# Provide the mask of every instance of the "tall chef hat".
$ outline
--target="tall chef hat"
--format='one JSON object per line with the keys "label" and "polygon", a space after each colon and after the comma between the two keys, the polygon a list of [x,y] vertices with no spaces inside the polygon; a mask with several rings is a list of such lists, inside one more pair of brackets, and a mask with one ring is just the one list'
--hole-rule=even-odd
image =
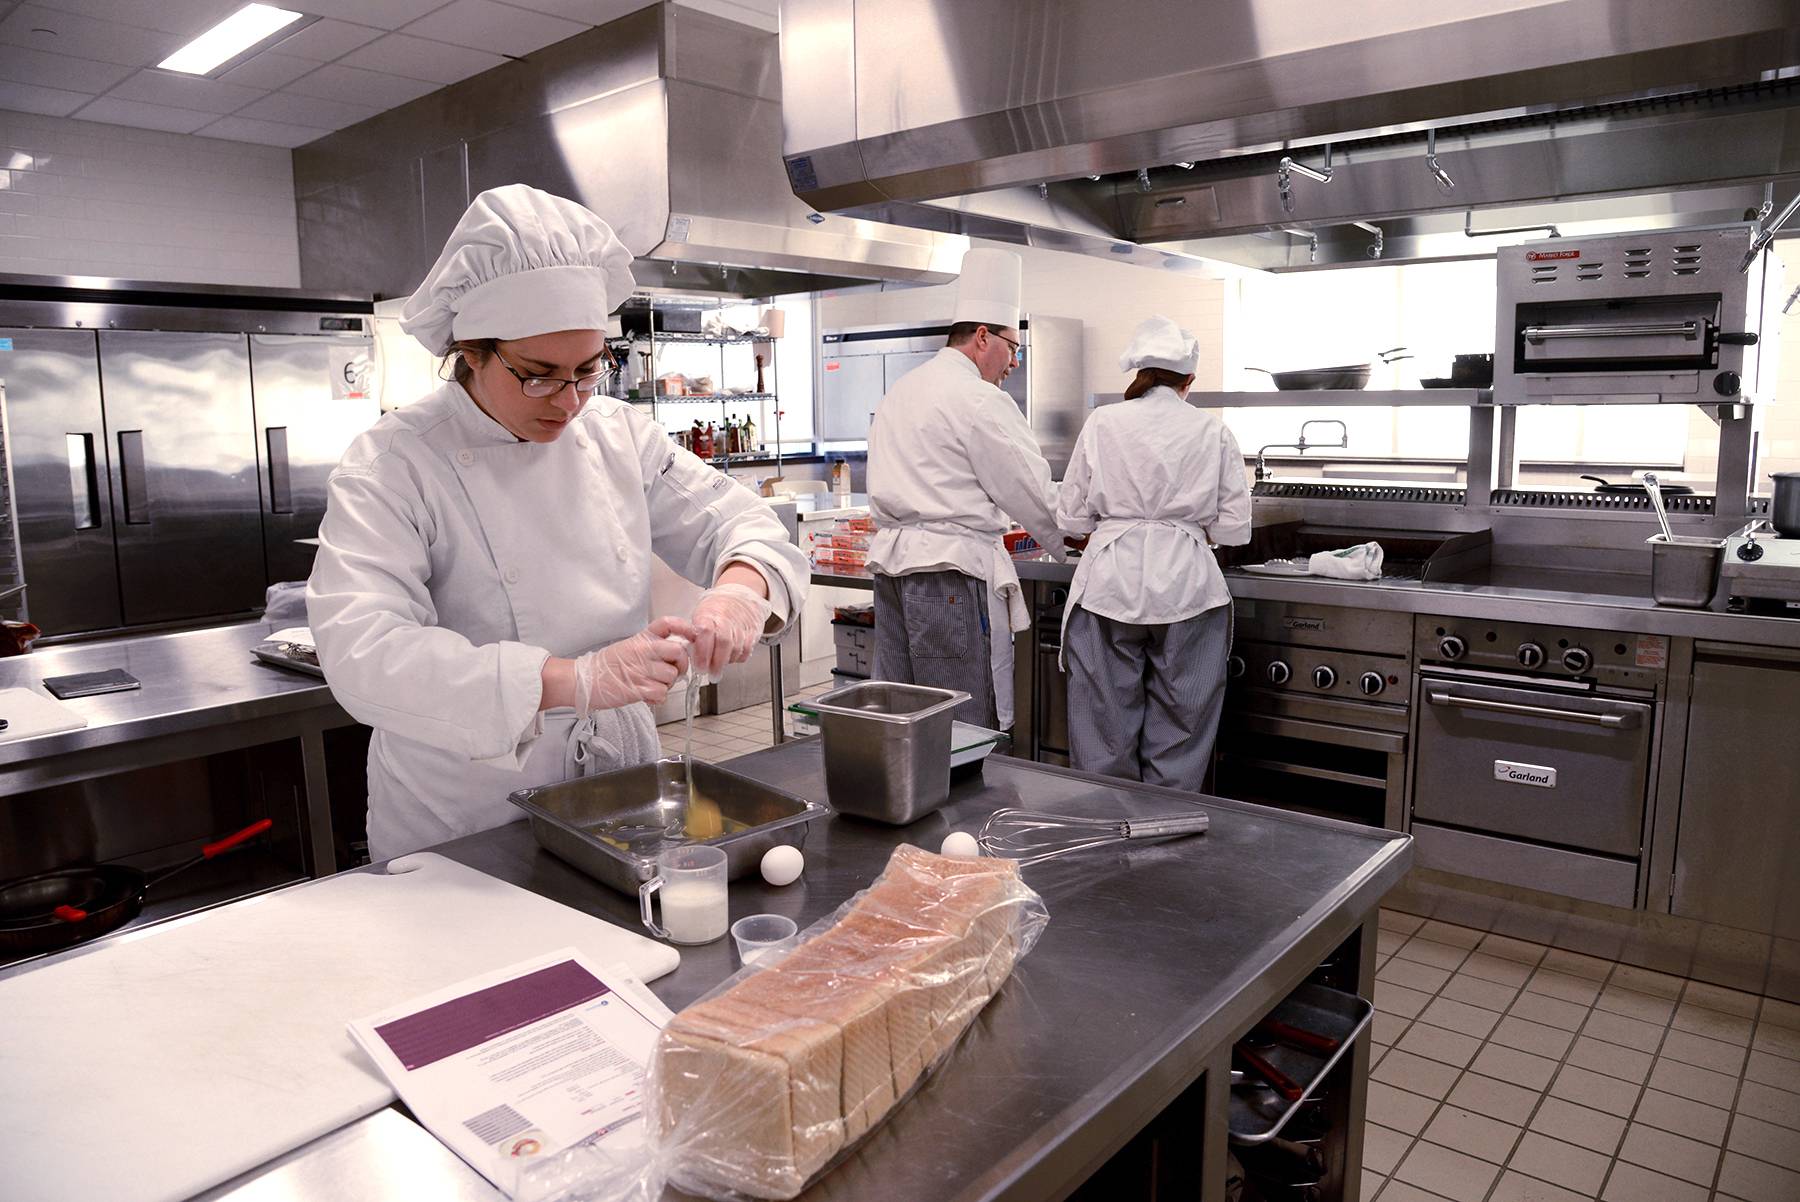
{"label": "tall chef hat", "polygon": [[435,356],[447,353],[453,340],[473,338],[516,339],[564,330],[607,329],[607,315],[627,299],[636,285],[629,269],[632,256],[605,221],[583,206],[526,185],[512,184],[486,191],[477,196],[457,224],[438,259],[402,311],[400,324]]}
{"label": "tall chef hat", "polygon": [[1160,369],[1184,376],[1194,373],[1199,357],[1197,337],[1166,317],[1152,316],[1139,324],[1119,361],[1121,371],[1134,371],[1146,368]]}
{"label": "tall chef hat", "polygon": [[976,248],[966,252],[963,259],[952,323],[971,322],[985,324],[992,328],[1017,328],[1020,321],[1022,261],[1016,253],[1000,249]]}

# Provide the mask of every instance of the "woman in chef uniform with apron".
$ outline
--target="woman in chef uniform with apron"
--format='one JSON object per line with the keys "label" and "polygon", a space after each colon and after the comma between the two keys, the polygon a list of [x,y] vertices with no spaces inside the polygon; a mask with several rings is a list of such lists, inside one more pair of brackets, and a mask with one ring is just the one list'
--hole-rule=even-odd
{"label": "woman in chef uniform with apron", "polygon": [[1197,339],[1165,317],[1151,317],[1139,326],[1120,361],[1121,370],[1136,373],[1121,403],[1095,409],[1082,430],[1059,492],[1058,523],[1070,534],[1092,533],[1069,592],[1062,644],[1069,681],[1069,737],[1073,765],[1083,770],[1189,790],[1201,788],[1221,714],[1231,630],[1231,600],[1210,545],[1240,545],[1249,539],[1251,508],[1243,461],[1235,439],[1218,418],[1186,403],[1198,358]]}
{"label": "woman in chef uniform with apron", "polygon": [[[662,429],[627,403],[594,394],[604,379],[606,316],[632,293],[631,256],[606,223],[584,207],[521,184],[477,196],[401,316],[402,327],[453,369],[453,378],[425,398],[386,415],[353,443],[332,475],[307,599],[309,620],[327,682],[347,712],[374,729],[369,755],[369,847],[379,861],[519,818],[506,796],[515,790],[648,761],[660,752],[651,712],[685,669],[714,674],[784,628],[803,603],[806,563],[767,504],[673,443]],[[651,556],[708,589],[688,617],[650,617]]]}

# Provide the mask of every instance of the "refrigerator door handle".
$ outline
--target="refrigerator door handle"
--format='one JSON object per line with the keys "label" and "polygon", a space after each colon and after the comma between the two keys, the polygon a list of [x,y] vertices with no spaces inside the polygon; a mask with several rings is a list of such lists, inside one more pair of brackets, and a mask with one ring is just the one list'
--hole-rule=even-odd
{"label": "refrigerator door handle", "polygon": [[143,430],[119,431],[120,472],[126,523],[132,525],[150,525],[149,501],[144,461]]}
{"label": "refrigerator door handle", "polygon": [[290,514],[295,512],[292,500],[287,427],[271,427],[265,429],[268,458],[270,511],[276,514]]}
{"label": "refrigerator door handle", "polygon": [[98,472],[94,449],[94,434],[87,432],[66,434],[67,453],[70,471],[71,496],[75,531],[95,529],[101,526]]}

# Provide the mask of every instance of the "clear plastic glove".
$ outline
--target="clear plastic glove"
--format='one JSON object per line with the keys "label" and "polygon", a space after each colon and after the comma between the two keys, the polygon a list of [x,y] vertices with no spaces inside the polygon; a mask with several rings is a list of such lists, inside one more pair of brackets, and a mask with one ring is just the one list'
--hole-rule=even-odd
{"label": "clear plastic glove", "polygon": [[694,626],[678,618],[660,617],[638,634],[575,658],[575,710],[582,719],[594,711],[617,708],[639,702],[656,705],[661,703],[689,664],[691,644],[697,642]]}
{"label": "clear plastic glove", "polygon": [[696,636],[692,654],[694,672],[717,678],[726,664],[747,661],[772,612],[771,602],[744,585],[727,583],[716,586],[702,595],[691,616]]}

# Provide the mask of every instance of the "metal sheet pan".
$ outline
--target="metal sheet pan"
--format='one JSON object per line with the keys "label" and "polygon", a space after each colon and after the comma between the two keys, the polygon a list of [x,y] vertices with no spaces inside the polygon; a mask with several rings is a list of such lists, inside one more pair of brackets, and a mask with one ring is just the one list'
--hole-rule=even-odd
{"label": "metal sheet pan", "polygon": [[1234,1143],[1257,1144],[1275,1137],[1353,1045],[1372,1018],[1375,1007],[1360,996],[1306,982],[1273,1009],[1267,1017],[1311,1033],[1338,1040],[1337,1049],[1328,1056],[1278,1043],[1257,1051],[1270,1065],[1296,1082],[1305,1082],[1302,1096],[1289,1104],[1271,1089],[1248,1081],[1231,1089],[1228,1110],[1229,1136]]}

